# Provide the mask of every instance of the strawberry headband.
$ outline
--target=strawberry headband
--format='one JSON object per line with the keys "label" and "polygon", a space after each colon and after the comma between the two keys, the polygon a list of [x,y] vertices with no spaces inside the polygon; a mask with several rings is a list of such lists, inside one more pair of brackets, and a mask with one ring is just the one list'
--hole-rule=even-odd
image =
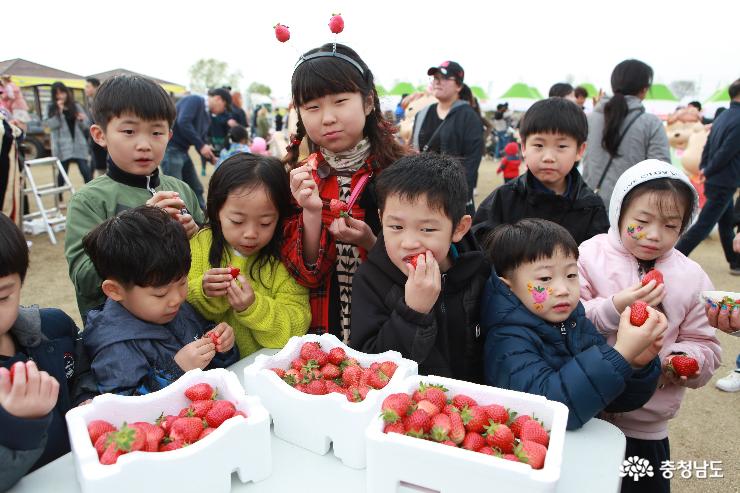
{"label": "strawberry headband", "polygon": [[294,68],[294,70],[303,63],[309,60],[317,58],[329,57],[333,57],[338,58],[347,62],[354,66],[360,73],[364,77],[364,70],[359,63],[350,57],[345,55],[341,53],[336,52],[336,42],[333,45],[333,51],[321,51],[317,52],[307,55],[302,55],[299,59]]}

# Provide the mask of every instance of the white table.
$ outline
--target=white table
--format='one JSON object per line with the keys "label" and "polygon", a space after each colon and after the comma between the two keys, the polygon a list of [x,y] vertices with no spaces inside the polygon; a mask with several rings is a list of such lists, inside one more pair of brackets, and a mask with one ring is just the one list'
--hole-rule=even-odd
{"label": "white table", "polygon": [[[566,432],[562,471],[556,492],[561,493],[592,492],[617,493],[620,487],[619,466],[623,459],[626,443],[625,437],[620,430],[611,424],[599,419],[592,419],[580,430]],[[289,491],[365,492],[365,470],[357,470],[346,467],[330,451],[323,457],[282,440],[272,435],[273,471],[271,477],[257,483],[241,483],[235,474],[232,479],[232,492],[242,491],[250,493],[273,493]],[[76,479],[73,455],[69,453],[23,478],[9,493],[45,492],[64,493],[81,492]],[[263,350],[229,367],[242,381],[244,368],[253,362],[257,354],[274,354],[278,350]],[[399,487],[399,491],[420,491],[415,489]]]}

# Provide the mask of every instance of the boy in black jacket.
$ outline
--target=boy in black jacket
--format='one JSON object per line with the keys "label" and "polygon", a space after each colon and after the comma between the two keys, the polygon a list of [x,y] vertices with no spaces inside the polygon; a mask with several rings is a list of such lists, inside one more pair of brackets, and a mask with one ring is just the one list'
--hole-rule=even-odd
{"label": "boy in black jacket", "polygon": [[472,217],[466,215],[467,189],[465,173],[454,159],[442,155],[425,153],[402,158],[383,172],[377,180],[377,193],[383,230],[367,259],[354,276],[351,346],[363,352],[378,353],[393,349],[419,363],[419,373],[450,377],[476,382],[482,382],[482,345],[485,338],[480,330],[479,319],[481,293],[491,268],[469,231]]}
{"label": "boy in black jacket", "polygon": [[24,308],[20,306],[20,291],[28,266],[28,249],[23,235],[9,218],[0,213],[0,491],[5,491],[28,472],[42,466],[68,452],[70,448],[64,415],[67,411],[95,394],[95,385],[82,349],[76,325],[65,313],[57,309]]}
{"label": "boy in black jacket", "polygon": [[575,166],[585,152],[588,129],[587,120],[582,110],[574,103],[565,99],[556,97],[536,102],[525,114],[520,123],[520,135],[522,143],[522,155],[527,168],[526,173],[494,190],[480,205],[473,222],[473,231],[479,242],[483,243],[488,233],[500,224],[513,224],[524,218],[538,218],[550,220],[562,226],[569,231],[578,244],[598,234],[607,232],[609,224],[604,202],[585,183]]}

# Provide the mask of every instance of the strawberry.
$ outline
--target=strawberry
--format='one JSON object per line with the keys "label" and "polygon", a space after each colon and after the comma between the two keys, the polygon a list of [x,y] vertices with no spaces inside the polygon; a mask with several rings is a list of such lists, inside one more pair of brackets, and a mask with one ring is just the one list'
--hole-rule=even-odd
{"label": "strawberry", "polygon": [[327,391],[325,383],[323,380],[313,380],[307,384],[306,393],[314,395],[323,395],[327,394]]}
{"label": "strawberry", "polygon": [[326,380],[333,380],[336,378],[340,377],[342,373],[338,366],[331,363],[327,363],[327,364],[323,366],[320,370],[322,377]]}
{"label": "strawberry", "polygon": [[105,448],[103,452],[100,456],[100,462],[107,465],[115,463],[120,455],[131,452],[141,450],[146,444],[146,435],[140,428],[129,426],[124,422],[120,429],[114,432],[109,432],[105,441]]}
{"label": "strawberry", "polygon": [[456,407],[462,410],[465,406],[470,407],[478,405],[476,401],[472,398],[466,395],[462,394],[458,394],[453,397],[451,403]]}
{"label": "strawberry", "polygon": [[651,280],[656,280],[656,288],[660,284],[664,284],[664,280],[663,275],[658,269],[653,269],[646,273],[643,277],[641,282],[643,286],[647,285]]}
{"label": "strawberry", "polygon": [[217,429],[213,428],[205,428],[198,437],[197,440],[198,441],[202,440],[204,438],[215,431]]}
{"label": "strawberry", "polygon": [[341,363],[340,367],[343,369],[349,366],[360,366],[358,361],[354,358],[347,358]]}
{"label": "strawberry", "polygon": [[491,447],[485,446],[483,447],[481,447],[477,452],[487,455],[491,455],[491,456],[495,455],[494,452],[494,451]]}
{"label": "strawberry", "polygon": [[381,415],[386,423],[394,423],[406,416],[411,405],[411,399],[409,395],[405,393],[395,393],[386,397],[383,402],[381,408]]}
{"label": "strawberry", "polygon": [[343,394],[345,393],[345,389],[339,385],[333,380],[325,380],[325,386],[327,394],[332,393],[338,393]]}
{"label": "strawberry", "polygon": [[301,371],[305,365],[306,364],[306,360],[302,358],[297,358],[293,360],[292,360],[290,365],[292,369],[294,369],[298,371]]}
{"label": "strawberry", "polygon": [[346,354],[345,350],[341,347],[335,347],[330,350],[328,354],[329,362],[335,365],[340,365],[346,358]]}
{"label": "strawberry", "polygon": [[172,441],[168,441],[167,443],[162,443],[159,448],[158,452],[165,452],[175,450],[182,448],[187,445],[186,443],[181,440],[176,440]]}
{"label": "strawberry", "polygon": [[380,371],[381,371],[390,379],[391,379],[395,372],[398,366],[397,364],[391,361],[385,361],[380,364]]}
{"label": "strawberry", "polygon": [[284,369],[278,368],[272,368],[269,370],[271,370],[277,374],[280,379],[284,378],[286,374],[286,372]]}
{"label": "strawberry", "polygon": [[310,359],[309,354],[317,349],[321,350],[320,344],[317,342],[311,341],[313,342],[307,342],[302,344],[300,350],[299,354],[301,359],[306,360]]}
{"label": "strawberry", "polygon": [[100,463],[104,465],[108,465],[115,464],[120,456],[126,453],[122,450],[118,448],[115,443],[111,443],[107,445],[104,451],[99,458]]}
{"label": "strawberry", "polygon": [[463,421],[459,413],[451,413],[446,415],[450,418],[451,429],[448,435],[450,440],[456,444],[461,444],[465,437],[466,433]]}
{"label": "strawberry", "polygon": [[145,447],[141,450],[148,452],[157,452],[161,441],[165,435],[164,430],[160,427],[147,422],[136,422],[131,424],[131,427],[135,427],[141,430],[145,436]]}
{"label": "strawberry", "polygon": [[455,414],[459,414],[461,412],[458,408],[451,404],[445,404],[442,410],[443,413],[448,415],[448,416],[453,413]]}
{"label": "strawberry", "polygon": [[230,266],[229,269],[230,269],[229,273],[232,278],[232,279],[236,279],[239,275],[240,273],[240,269],[236,267]]}
{"label": "strawberry", "polygon": [[476,451],[485,446],[486,446],[486,441],[480,433],[474,432],[468,432],[465,436],[461,446],[467,450]]}
{"label": "strawberry", "polygon": [[510,428],[516,438],[520,438],[521,430],[522,425],[527,421],[533,419],[528,415],[519,415],[509,426]]}
{"label": "strawberry", "polygon": [[348,204],[338,199],[331,199],[329,207],[330,211],[333,215],[338,216],[346,217],[349,209]]}
{"label": "strawberry", "polygon": [[500,405],[496,404],[491,404],[486,406],[481,406],[485,411],[489,419],[496,423],[505,424],[510,420],[510,415],[507,409]]}
{"label": "strawberry", "polygon": [[363,372],[359,366],[347,366],[343,371],[341,378],[346,386],[355,386],[359,384],[360,378]]}
{"label": "strawberry", "polygon": [[432,384],[420,383],[419,389],[414,392],[412,398],[415,402],[419,402],[423,400],[429,400],[441,410],[447,403],[447,397],[445,393],[448,390],[442,386]]}
{"label": "strawberry", "polygon": [[540,444],[546,448],[549,444],[549,436],[547,432],[537,420],[528,420],[521,425],[520,438],[523,441],[531,441]]}
{"label": "strawberry", "polygon": [[214,331],[210,331],[205,334],[204,337],[208,337],[216,348],[220,347],[219,346],[219,336]]}
{"label": "strawberry", "polygon": [[330,20],[328,25],[332,33],[337,34],[342,32],[344,28],[344,22],[341,14],[333,14]]}
{"label": "strawberry", "polygon": [[443,444],[441,445],[446,445],[450,446],[455,447],[457,448],[457,444],[454,442],[450,440],[445,440],[447,441],[439,442],[439,443]]}
{"label": "strawberry", "polygon": [[431,424],[430,433],[431,439],[437,442],[443,442],[449,440],[449,435],[452,426],[450,418],[444,414],[440,413],[435,415],[431,418]]}
{"label": "strawberry", "polygon": [[524,440],[515,448],[515,454],[520,462],[528,463],[533,469],[541,469],[543,468],[547,450],[543,445],[535,442]]}
{"label": "strawberry", "polygon": [[370,387],[363,385],[350,385],[345,392],[345,395],[348,401],[353,402],[360,402],[364,400],[366,396],[370,389]]}
{"label": "strawberry", "polygon": [[201,400],[192,402],[190,406],[184,410],[187,411],[179,417],[193,417],[204,418],[207,413],[212,407],[215,401],[211,400]]}
{"label": "strawberry", "polygon": [[185,390],[185,395],[189,400],[193,401],[215,399],[216,395],[216,390],[207,383],[201,383],[192,386]]}
{"label": "strawberry", "polygon": [[381,389],[386,386],[390,379],[386,374],[379,370],[369,372],[368,381],[369,386],[375,389]]}
{"label": "strawberry", "polygon": [[318,349],[311,352],[309,357],[306,361],[315,361],[318,369],[326,365],[329,361],[328,354],[321,350]]}
{"label": "strawberry", "polygon": [[630,323],[634,326],[642,326],[648,317],[647,306],[648,306],[645,302],[641,301],[635,301],[630,307],[631,311],[630,318]]}
{"label": "strawberry", "polygon": [[417,409],[422,409],[427,412],[431,416],[440,413],[440,409],[436,406],[430,401],[425,399],[417,403]]}
{"label": "strawberry", "polygon": [[699,368],[697,360],[686,355],[680,354],[672,357],[667,368],[675,373],[679,376],[683,376],[688,377],[692,376],[698,372]]}
{"label": "strawberry", "polygon": [[394,433],[405,434],[406,430],[401,420],[393,423],[388,423],[384,426],[383,433]]}
{"label": "strawberry", "polygon": [[290,38],[290,34],[289,27],[278,23],[274,27],[276,37],[279,42],[283,43],[287,42]]}
{"label": "strawberry", "polygon": [[219,426],[226,420],[230,418],[234,415],[236,410],[234,405],[232,402],[224,400],[215,401],[211,409],[206,413],[205,420],[209,427],[217,428]]}
{"label": "strawberry", "polygon": [[174,421],[178,419],[178,416],[170,415],[166,416],[162,414],[156,421],[156,424],[162,428],[166,432],[164,433],[169,433],[171,426]]}
{"label": "strawberry", "polygon": [[506,460],[509,460],[515,462],[520,462],[519,458],[514,454],[510,453],[506,453],[508,454],[503,454],[502,458]]}
{"label": "strawberry", "polygon": [[493,423],[488,427],[486,429],[486,441],[490,447],[495,448],[505,453],[509,453],[513,451],[515,437],[510,428],[506,424]]}
{"label": "strawberry", "polygon": [[107,432],[116,431],[116,428],[110,423],[106,421],[102,420],[92,420],[87,426],[88,433],[91,439],[91,443],[95,444],[99,437]]}
{"label": "strawberry", "polygon": [[489,417],[483,407],[475,405],[475,406],[463,408],[461,415],[466,431],[480,433],[489,422]]}
{"label": "strawberry", "polygon": [[181,417],[172,424],[169,435],[172,440],[180,440],[186,443],[193,443],[197,440],[204,428],[203,421],[201,418],[191,417]]}
{"label": "strawberry", "polygon": [[403,262],[411,264],[416,270],[418,259],[421,257],[425,256],[425,253],[421,253],[419,254],[410,255],[405,257],[404,256]]}
{"label": "strawberry", "polygon": [[299,371],[292,368],[286,371],[285,370],[285,375],[282,380],[292,386],[294,386],[301,381],[303,377]]}
{"label": "strawberry", "polygon": [[425,434],[429,432],[431,425],[431,420],[429,415],[425,410],[417,409],[409,415],[404,417],[403,422],[406,430],[406,434],[412,436],[419,438],[423,438]]}
{"label": "strawberry", "polygon": [[113,432],[105,432],[97,438],[94,443],[94,447],[96,450],[99,457],[104,453],[107,447],[108,440]]}
{"label": "strawberry", "polygon": [[[240,410],[236,410],[233,417],[240,416],[245,418],[246,419],[248,417],[246,413]],[[231,419],[230,417],[229,419]]]}

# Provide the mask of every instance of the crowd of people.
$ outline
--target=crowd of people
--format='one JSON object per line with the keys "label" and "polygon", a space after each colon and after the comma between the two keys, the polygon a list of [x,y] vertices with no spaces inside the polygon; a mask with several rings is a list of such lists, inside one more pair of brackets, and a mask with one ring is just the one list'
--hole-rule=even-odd
{"label": "crowd of people", "polygon": [[[714,220],[726,229],[733,194],[713,191],[695,226],[699,196],[684,173],[668,163],[667,142],[660,122],[640,104],[653,79],[651,67],[634,59],[619,63],[612,74],[612,92],[588,117],[567,92],[535,103],[520,119],[518,141],[499,149],[510,161],[523,160],[527,171],[497,188],[476,208],[473,198],[484,147],[482,117],[464,83],[464,69],[452,60],[428,68],[436,103],[417,113],[410,150],[397,140],[395,124],[383,117],[372,71],[352,48],[332,42],[306,52],[295,66],[291,86],[297,121],[284,160],[254,152],[227,88],[215,88],[205,98],[192,94],[174,103],[160,85],[142,76],[114,76],[96,87],[91,115],[87,116],[62,87],[56,86],[46,122],[54,133],[54,153],[65,163],[76,162],[87,183],[70,199],[64,250],[84,327],[80,332],[67,314],[53,308],[19,308],[20,291],[28,268],[28,248],[20,230],[0,214],[0,427],[17,430],[0,438],[0,489],[70,450],[63,413],[103,392],[137,396],[164,388],[192,368],[223,368],[263,348],[282,348],[293,335],[331,333],[363,353],[394,350],[419,363],[419,373],[445,376],[544,396],[569,406],[568,429],[577,429],[596,416],[611,421],[627,435],[627,455],[647,458],[656,470],[670,458],[667,423],[678,410],[686,390],[705,386],[720,365],[720,346],[714,328],[740,335],[740,308],[699,302],[695,290],[712,290],[712,283],[699,264],[686,257]],[[702,164],[707,183],[723,189],[740,185],[740,79],[729,87],[733,105],[714,125]],[[91,181],[87,158],[85,133],[106,152],[106,172]],[[670,491],[669,481],[658,474],[639,482],[625,481],[621,491]],[[187,150],[193,145],[205,162],[219,163],[205,189]],[[669,369],[676,355],[691,355],[698,363],[696,374],[680,378]],[[632,303],[645,301],[649,318],[639,327],[630,320]],[[740,249],[740,235],[730,239],[730,267]],[[652,270],[662,271],[664,283],[641,281]],[[265,129],[258,111],[257,134]]]}

